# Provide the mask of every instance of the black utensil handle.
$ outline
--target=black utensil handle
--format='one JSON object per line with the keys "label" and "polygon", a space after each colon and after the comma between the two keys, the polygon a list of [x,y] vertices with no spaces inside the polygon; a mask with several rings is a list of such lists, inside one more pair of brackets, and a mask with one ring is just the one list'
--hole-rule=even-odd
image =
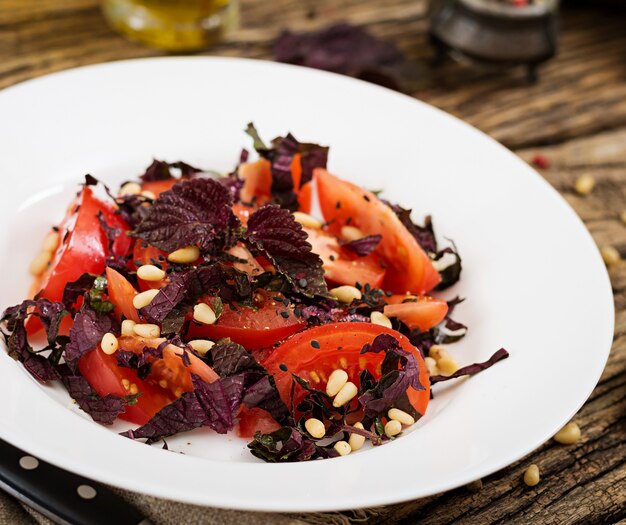
{"label": "black utensil handle", "polygon": [[64,470],[36,458],[0,439],[0,487],[15,497],[58,523],[74,525],[129,525],[148,524],[139,511],[103,485]]}

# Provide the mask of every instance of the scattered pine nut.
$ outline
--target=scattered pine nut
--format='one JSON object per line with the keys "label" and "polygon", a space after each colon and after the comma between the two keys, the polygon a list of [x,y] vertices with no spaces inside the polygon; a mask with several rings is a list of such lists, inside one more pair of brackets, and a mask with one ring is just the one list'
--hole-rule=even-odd
{"label": "scattered pine nut", "polygon": [[345,441],[342,440],[335,443],[333,448],[338,452],[340,456],[345,456],[349,454],[352,450],[349,444]]}
{"label": "scattered pine nut", "polygon": [[615,247],[608,245],[601,247],[600,252],[604,262],[608,266],[610,266],[619,263],[621,260],[621,256],[619,252]]}
{"label": "scattered pine nut", "polygon": [[122,336],[133,336],[134,334],[134,327],[137,323],[135,321],[128,319],[126,319],[122,321],[121,326],[121,332]]}
{"label": "scattered pine nut", "polygon": [[156,199],[156,195],[151,191],[147,190],[141,191],[141,195],[149,199],[154,200]]}
{"label": "scattered pine nut", "polygon": [[195,340],[192,340],[187,343],[197,352],[202,355],[204,355],[213,347],[215,343],[213,341],[204,339],[199,339]]}
{"label": "scattered pine nut", "polygon": [[344,240],[349,241],[353,241],[358,240],[366,236],[360,229],[353,226],[343,226],[341,229],[341,236]]}
{"label": "scattered pine nut", "polygon": [[163,379],[159,381],[159,386],[162,388],[167,388],[168,384],[167,380]]}
{"label": "scattered pine nut", "polygon": [[156,266],[149,264],[140,266],[137,270],[137,276],[141,279],[145,281],[160,281],[166,276],[166,272]]}
{"label": "scattered pine nut", "polygon": [[373,311],[370,316],[371,323],[389,328],[392,328],[392,324],[390,319],[383,313],[377,311]]}
{"label": "scattered pine nut", "polygon": [[59,236],[58,232],[52,231],[46,235],[44,240],[42,250],[53,253],[57,250],[59,243]]}
{"label": "scattered pine nut", "polygon": [[200,249],[196,246],[189,246],[174,251],[169,254],[167,258],[170,262],[181,264],[187,264],[192,263],[198,259],[200,255]]}
{"label": "scattered pine nut", "polygon": [[620,218],[622,222],[622,223],[626,224],[626,210],[625,210],[620,213]]}
{"label": "scattered pine nut", "polygon": [[483,487],[483,483],[481,479],[479,479],[465,485],[465,488],[469,491],[473,493],[477,493],[481,491]]}
{"label": "scattered pine nut", "polygon": [[401,433],[402,429],[402,426],[400,422],[392,419],[387,422],[384,427],[384,431],[387,436],[391,438]]}
{"label": "scattered pine nut", "polygon": [[409,426],[415,424],[415,419],[411,415],[406,412],[396,408],[391,408],[388,412],[389,419],[397,421],[403,425]]}
{"label": "scattered pine nut", "polygon": [[216,315],[212,308],[208,304],[204,303],[200,303],[195,305],[193,309],[193,319],[198,322],[204,324],[210,325],[215,323],[217,319]]}
{"label": "scattered pine nut", "polygon": [[440,375],[440,372],[437,366],[437,363],[435,359],[431,357],[426,357],[424,360],[426,366],[428,370],[430,376],[433,376]]}
{"label": "scattered pine nut", "polygon": [[581,431],[578,425],[574,422],[570,422],[563,427],[554,437],[555,441],[556,441],[562,444],[569,445],[574,444],[580,440],[581,436]]}
{"label": "scattered pine nut", "polygon": [[350,402],[358,393],[358,389],[355,384],[351,382],[346,382],[343,386],[339,391],[335,397],[333,401],[333,406],[336,408],[340,407]]}
{"label": "scattered pine nut", "polygon": [[130,386],[129,391],[131,395],[134,395],[138,393],[138,388],[136,384],[135,383],[131,383]]}
{"label": "scattered pine nut", "polygon": [[326,394],[332,397],[337,395],[338,393],[347,382],[348,380],[348,375],[345,370],[339,369],[335,369],[330,375],[326,387]]}
{"label": "scattered pine nut", "polygon": [[540,474],[538,466],[535,464],[531,464],[524,473],[523,479],[525,484],[530,487],[536,486],[540,481]]}
{"label": "scattered pine nut", "polygon": [[343,285],[329,290],[330,293],[337,298],[338,301],[345,304],[349,304],[356,300],[360,300],[362,296],[361,291],[356,288],[357,287],[347,285]]}
{"label": "scattered pine nut", "polygon": [[141,192],[141,187],[138,183],[134,182],[128,182],[121,187],[119,193],[120,196],[125,196],[136,195]]}
{"label": "scattered pine nut", "polygon": [[156,338],[160,337],[160,326],[153,324],[142,324],[136,323],[133,328],[135,335],[146,338]]}
{"label": "scattered pine nut", "polygon": [[429,357],[433,358],[436,362],[437,361],[442,358],[446,357],[450,357],[450,356],[446,349],[443,347],[439,345],[432,345],[429,350]]}
{"label": "scattered pine nut", "polygon": [[586,174],[579,177],[575,182],[574,188],[577,193],[583,196],[590,194],[594,188],[595,184],[595,179],[590,175]]}
{"label": "scattered pine nut", "polygon": [[325,434],[326,430],[323,422],[318,419],[314,418],[309,418],[311,419],[306,420],[304,425],[307,431],[313,438],[317,439],[321,439]]}
{"label": "scattered pine nut", "polygon": [[[356,451],[362,448],[365,442],[365,437],[361,435],[352,433],[349,438],[348,443],[350,446],[352,451]],[[355,428],[364,429],[364,428],[361,422],[358,422],[353,425]]]}
{"label": "scattered pine nut", "polygon": [[121,382],[122,382],[123,387],[127,390],[129,390],[130,386],[130,381],[127,379],[123,378]]}
{"label": "scattered pine nut", "polygon": [[143,292],[137,294],[133,299],[133,306],[138,310],[147,306],[151,303],[155,296],[159,293],[159,289],[150,289]]}
{"label": "scattered pine nut", "polygon": [[32,260],[29,266],[29,271],[31,275],[35,276],[39,276],[43,274],[46,270],[51,259],[51,253],[46,251],[42,251]]}
{"label": "scattered pine nut", "polygon": [[315,229],[320,229],[322,226],[322,222],[310,215],[302,212],[297,211],[292,213],[295,220],[303,226],[308,228]]}
{"label": "scattered pine nut", "polygon": [[460,367],[456,361],[450,356],[440,358],[437,362],[437,366],[440,371],[442,375],[449,376],[455,373]]}
{"label": "scattered pine nut", "polygon": [[119,343],[117,337],[112,333],[108,332],[103,335],[100,345],[103,352],[108,355],[113,355],[117,351],[119,347]]}

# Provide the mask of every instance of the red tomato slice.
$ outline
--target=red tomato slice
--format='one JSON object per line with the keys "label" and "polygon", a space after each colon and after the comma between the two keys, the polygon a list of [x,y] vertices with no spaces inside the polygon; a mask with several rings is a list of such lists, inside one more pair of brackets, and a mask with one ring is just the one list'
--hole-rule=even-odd
{"label": "red tomato slice", "polygon": [[383,257],[389,268],[384,283],[385,288],[398,293],[410,292],[422,295],[436,286],[442,279],[433,266],[428,256],[390,208],[382,202],[372,193],[356,185],[333,176],[326,170],[318,168],[314,173],[323,216],[329,222],[332,231],[339,232],[342,226],[348,223],[357,227],[367,234],[379,234],[383,236],[377,250]]}
{"label": "red tomato slice", "polygon": [[141,392],[136,404],[126,407],[125,411],[119,417],[130,422],[141,425],[146,423],[162,408],[172,402],[176,398],[170,392],[158,386],[139,379],[136,372],[131,369],[118,367],[115,355],[107,355],[99,347],[79,358],[78,367],[81,373],[100,396],[111,394],[118,396],[127,396],[131,392],[123,385],[127,381],[129,385],[135,384],[138,392]]}
{"label": "red tomato slice", "polygon": [[117,317],[121,319],[122,315],[127,319],[130,319],[136,322],[140,322],[139,314],[133,304],[133,299],[138,293],[129,281],[123,275],[108,266],[106,269],[106,275],[108,287],[108,294],[112,303],[116,305],[115,312]]}
{"label": "red tomato slice", "polygon": [[150,191],[157,197],[162,193],[171,189],[176,183],[180,182],[185,179],[172,178],[167,180],[157,181],[143,182],[141,185],[143,191]]}
{"label": "red tomato slice", "polygon": [[390,317],[395,317],[402,321],[411,329],[418,329],[421,331],[426,331],[440,323],[445,317],[448,311],[448,306],[446,301],[426,296],[421,297],[401,295],[395,295],[386,299],[389,304],[384,307],[384,314]]}
{"label": "red tomato slice", "polygon": [[308,235],[308,240],[312,247],[312,251],[320,256],[322,260],[326,279],[336,284],[353,285],[357,282],[363,285],[368,284],[372,287],[376,288],[381,286],[386,271],[378,255],[374,253],[364,257],[353,256],[341,247],[336,237],[320,229],[304,228]]}
{"label": "red tomato slice", "polygon": [[228,305],[224,305],[224,310],[216,323],[212,325],[200,325],[192,322],[187,335],[188,339],[204,338],[218,339],[227,337],[249,350],[257,350],[268,347],[302,329],[306,323],[300,318],[295,316],[293,306],[288,307],[273,298],[276,294],[265,294],[257,293],[257,300],[255,308],[241,306],[235,309]]}
{"label": "red tomato slice", "polygon": [[[360,374],[363,369],[369,370],[376,379],[380,378],[380,366],[384,358],[384,354],[359,354],[365,343],[371,343],[375,337],[383,333],[391,335],[399,341],[403,349],[413,354],[417,358],[420,369],[419,380],[426,390],[418,391],[411,388],[407,391],[410,402],[422,416],[426,411],[430,398],[430,385],[429,376],[420,352],[401,334],[393,330],[369,323],[338,323],[340,324],[318,326],[294,335],[279,346],[262,363],[273,376],[283,401],[289,404],[292,381],[291,372],[310,382],[316,388],[325,389],[326,381],[333,370],[340,368],[345,369],[351,381],[360,386]],[[266,413],[259,411],[253,412],[242,410],[239,434],[245,437],[253,435],[254,431],[271,422],[271,417]],[[297,405],[305,394],[298,388],[293,404]],[[310,343],[314,340],[319,343],[319,348],[313,348]],[[280,369],[281,364],[287,367],[287,372]]]}

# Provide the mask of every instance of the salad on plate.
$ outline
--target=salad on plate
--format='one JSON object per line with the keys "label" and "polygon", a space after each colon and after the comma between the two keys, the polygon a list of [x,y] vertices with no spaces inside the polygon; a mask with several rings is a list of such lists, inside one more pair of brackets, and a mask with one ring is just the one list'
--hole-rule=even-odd
{"label": "salad on plate", "polygon": [[247,129],[259,159],[252,161],[245,149],[235,169],[229,175],[205,171],[183,162],[154,161],[137,180],[124,183],[117,194],[88,174],[62,220],[50,230],[29,269],[35,277],[27,300],[4,311],[1,322],[8,353],[41,383],[61,382],[80,408],[101,424],[109,425],[119,418],[133,425],[122,435],[151,443],[203,426],[222,434],[233,432],[249,440],[250,453],[267,462],[300,461],[346,455],[361,448],[368,440],[374,447],[396,438],[426,413],[434,383],[478,373],[509,355],[501,348],[488,361],[460,367],[444,347],[464,337],[467,328],[450,317],[461,298],[443,299],[434,295],[459,281],[462,261],[454,245],[440,248],[429,216],[423,226],[413,222],[410,211],[327,171],[328,147],[298,141],[291,133],[265,144],[251,123]]}

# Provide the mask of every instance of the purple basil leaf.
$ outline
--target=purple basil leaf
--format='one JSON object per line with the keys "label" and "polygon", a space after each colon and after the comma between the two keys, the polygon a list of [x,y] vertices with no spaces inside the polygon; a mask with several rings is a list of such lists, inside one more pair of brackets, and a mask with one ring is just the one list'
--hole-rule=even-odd
{"label": "purple basil leaf", "polygon": [[[34,315],[38,317],[42,323],[47,337],[48,345],[53,346],[58,334],[59,325],[62,320],[68,313],[63,303],[54,301],[44,298],[38,298],[33,300],[25,300],[20,304],[6,309],[1,318],[0,322],[6,321],[8,326],[9,331],[12,331],[15,323],[20,320],[23,322],[28,315]],[[34,308],[33,312],[29,314],[27,310]]]}
{"label": "purple basil leaf", "polygon": [[423,227],[412,222],[411,215],[412,210],[404,208],[396,204],[393,204],[383,200],[394,212],[400,221],[414,237],[423,250],[430,254],[435,254],[437,251],[437,243],[433,227],[432,221],[430,216],[426,216]]}
{"label": "purple basil leaf", "polygon": [[294,427],[282,427],[274,432],[267,434],[262,434],[258,431],[252,442],[247,445],[253,455],[267,462],[292,462],[305,461],[313,459],[318,456],[318,448],[315,443]]}
{"label": "purple basil leaf", "polygon": [[[459,281],[462,268],[462,261],[460,256],[456,250],[456,248],[446,247],[446,248],[437,252],[433,263],[440,274],[441,278],[441,282],[436,286],[435,290],[443,290],[448,288]],[[440,267],[445,258],[449,259],[445,266]]]}
{"label": "purple basil leaf", "polygon": [[125,411],[126,402],[123,398],[116,396],[110,394],[104,397],[100,397],[81,374],[74,374],[66,367],[62,367],[61,379],[71,397],[76,401],[80,408],[91,416],[94,421],[109,425],[113,423],[119,414]]}
{"label": "purple basil leaf", "polygon": [[244,185],[244,180],[238,177],[237,172],[235,172],[223,177],[217,179],[219,183],[226,187],[230,192],[234,203],[240,201],[240,192]]}
{"label": "purple basil leaf", "polygon": [[328,297],[328,292],[324,277],[324,272],[320,257],[311,251],[311,246],[307,240],[307,234],[289,211],[273,205],[266,205],[252,214],[248,221],[248,230],[243,239],[253,251],[261,254],[273,264],[278,272],[286,277],[295,290],[308,297],[319,296]]}
{"label": "purple basil leaf", "polygon": [[509,357],[510,354],[503,348],[501,348],[490,357],[487,361],[480,363],[475,363],[461,368],[453,374],[449,376],[437,375],[430,378],[431,385],[444,381],[457,378],[463,376],[471,376],[489,368],[498,362]]}
{"label": "purple basil leaf", "polygon": [[100,226],[104,233],[107,240],[108,253],[113,253],[113,248],[116,238],[125,233],[119,228],[115,228],[108,225],[105,218],[103,212],[99,211],[97,216]]}
{"label": "purple basil leaf", "polygon": [[418,362],[414,355],[404,350],[393,336],[386,334],[381,334],[375,338],[371,344],[367,344],[362,348],[361,353],[375,353],[386,352],[381,368],[381,376],[375,387],[360,395],[359,400],[363,406],[366,418],[374,418],[385,413],[399,400],[404,399],[407,389],[424,390],[424,386],[419,382],[419,375],[420,371]]}
{"label": "purple basil leaf", "polygon": [[327,166],[329,148],[325,146],[321,146],[316,144],[306,143],[300,143],[299,146],[301,169],[301,180],[300,185],[301,187],[306,183],[311,181],[313,176],[313,172],[315,168],[326,168]]}
{"label": "purple basil leaf", "polygon": [[221,378],[209,385],[198,376],[192,373],[193,391],[185,393],[179,398],[159,411],[149,422],[137,429],[122,434],[133,439],[147,438],[149,444],[169,436],[203,426],[209,426],[219,433],[224,434],[233,428],[236,414],[241,404],[243,393],[243,380],[241,374],[226,378]]}
{"label": "purple basil leaf", "polygon": [[274,149],[271,158],[271,173],[272,177],[271,192],[274,199],[280,206],[294,211],[297,207],[297,197],[294,191],[294,184],[291,169],[293,159],[298,150],[298,142],[293,135],[289,134],[283,138],[279,138],[274,141]]}
{"label": "purple basil leaf", "polygon": [[65,285],[62,298],[62,302],[68,310],[75,304],[79,297],[83,296],[85,292],[89,291],[93,286],[97,275],[87,273],[83,273],[79,278],[74,281],[69,282]]}
{"label": "purple basil leaf", "polygon": [[202,173],[202,170],[186,163],[181,161],[177,161],[169,164],[170,168],[176,168],[180,170],[180,174],[182,178],[190,178],[194,176],[198,173]]}
{"label": "purple basil leaf", "polygon": [[127,195],[116,197],[114,199],[118,207],[116,211],[127,224],[131,227],[136,227],[146,218],[150,211],[151,206],[145,206],[145,203],[149,203],[150,199],[142,195],[138,194],[136,195]]}
{"label": "purple basil leaf", "polygon": [[167,180],[173,178],[171,174],[169,164],[163,161],[159,161],[155,159],[152,163],[146,170],[144,174],[139,177],[144,182],[162,181]]}
{"label": "purple basil leaf", "polygon": [[94,349],[98,346],[104,335],[108,332],[114,332],[117,328],[116,324],[110,316],[106,315],[100,315],[90,307],[87,297],[85,295],[85,301],[80,311],[75,315],[73,325],[70,331],[70,341],[65,350],[65,359],[71,367],[75,367],[76,361],[85,354]]}
{"label": "purple basil leaf", "polygon": [[382,239],[382,235],[369,235],[359,239],[347,242],[340,242],[343,248],[348,250],[362,257],[369,255],[377,248]]}
{"label": "purple basil leaf", "polygon": [[165,251],[170,252],[189,245],[197,245],[203,250],[218,249],[229,243],[231,231],[239,228],[240,223],[231,210],[232,196],[228,188],[211,178],[197,178],[174,185],[170,190],[162,193],[149,209],[147,215],[134,231],[133,235]]}
{"label": "purple basil leaf", "polygon": [[14,323],[13,329],[11,333],[8,337],[2,332],[5,337],[9,356],[21,362],[27,371],[41,383],[45,383],[59,378],[59,374],[49,360],[42,356],[34,352],[28,341],[23,318],[19,318]]}

